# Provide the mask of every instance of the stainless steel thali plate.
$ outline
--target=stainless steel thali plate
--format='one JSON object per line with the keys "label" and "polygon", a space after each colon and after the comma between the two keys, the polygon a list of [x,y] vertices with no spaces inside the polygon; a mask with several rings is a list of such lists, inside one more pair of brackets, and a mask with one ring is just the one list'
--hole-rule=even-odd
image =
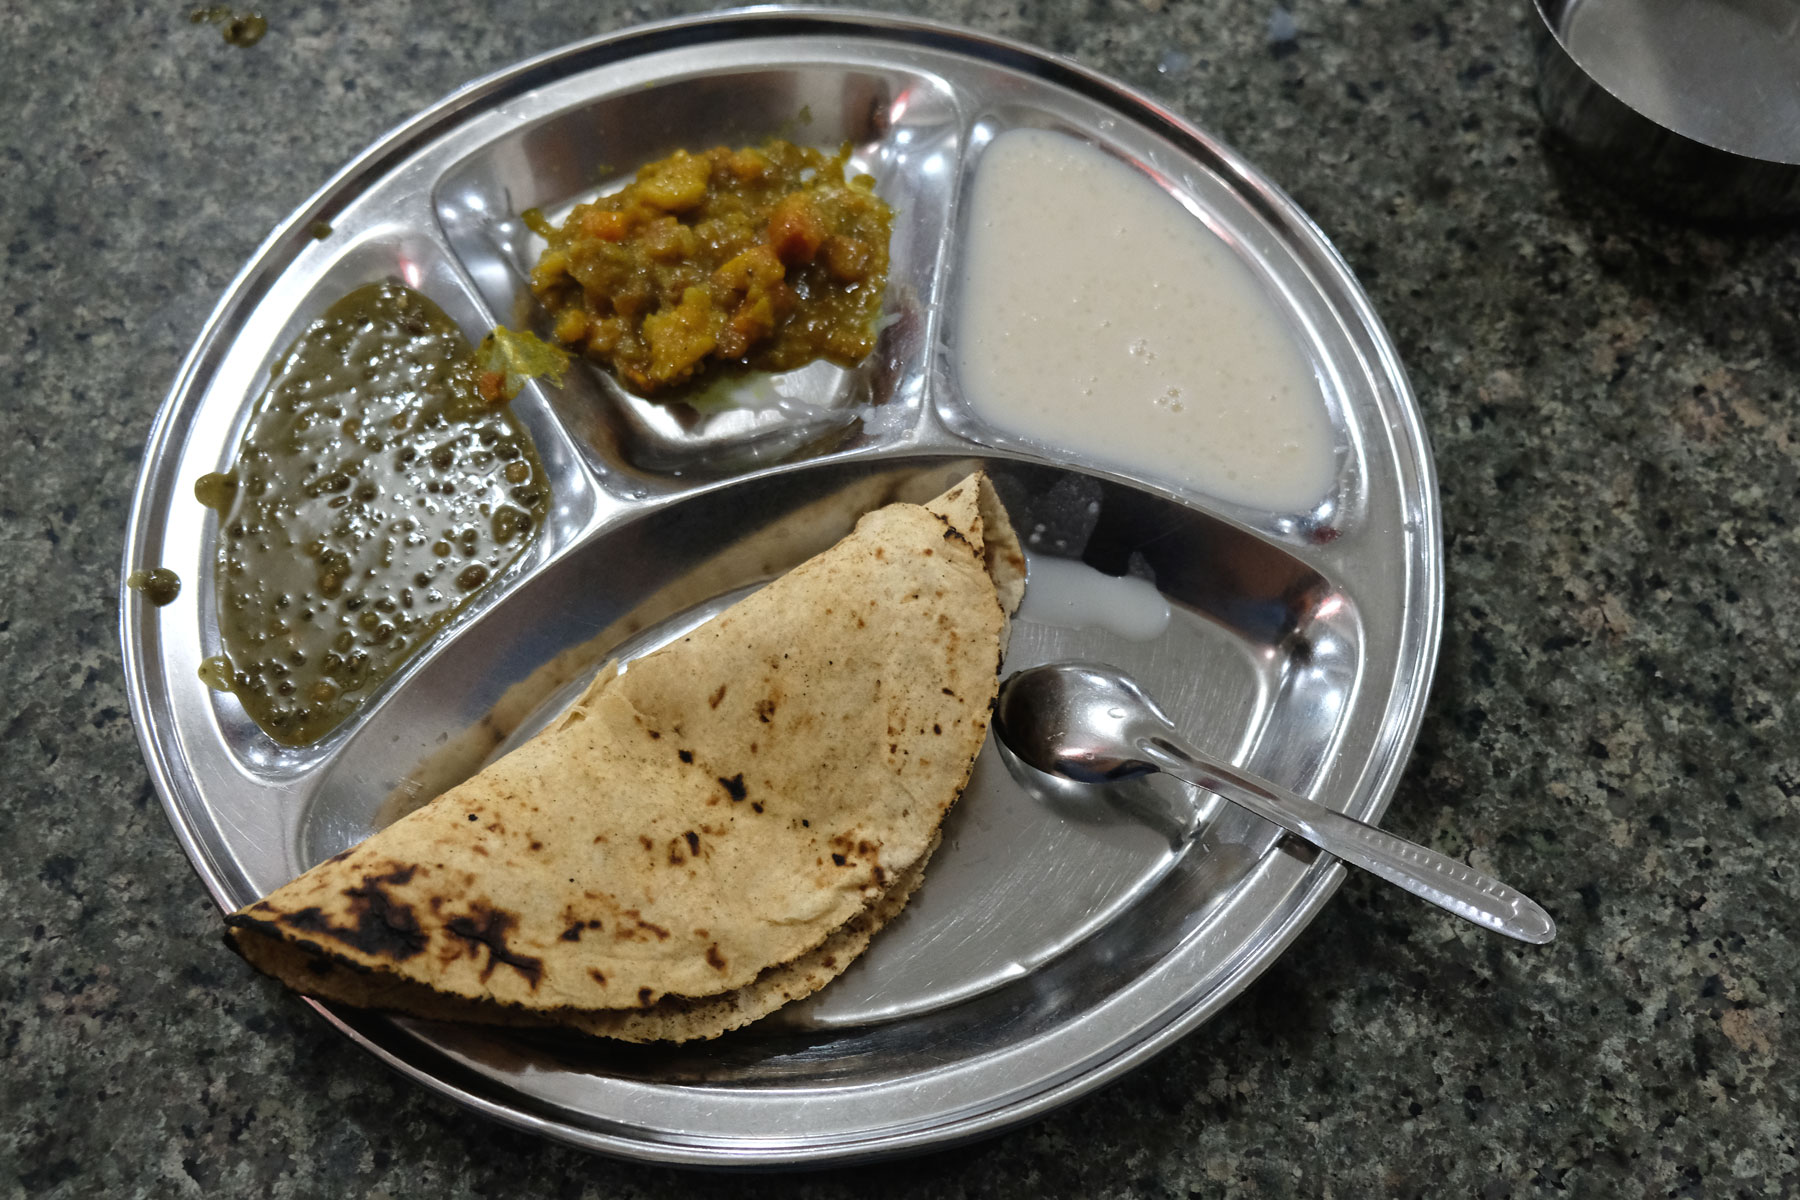
{"label": "stainless steel thali plate", "polygon": [[[1155,641],[1021,622],[1007,668],[1063,657],[1103,658],[1136,672],[1199,741],[1357,818],[1378,818],[1402,770],[1425,702],[1441,616],[1439,518],[1430,454],[1398,358],[1365,297],[1319,231],[1276,187],[1216,141],[1119,84],[1016,43],[893,16],[769,8],[651,26],[570,46],[472,84],[392,133],[345,169],[266,241],[216,309],[157,419],[133,510],[126,564],[170,566],[188,584],[168,608],[123,593],[122,634],[134,717],[151,772],[184,847],[221,908],[244,905],[370,833],[400,804],[465,777],[608,655],[648,650],[846,533],[856,515],[894,496],[923,496],[974,462],[988,467],[1032,551],[1153,577],[1176,616]],[[643,160],[685,148],[773,135],[830,147],[847,140],[897,214],[881,345],[861,369],[815,367],[759,384],[711,416],[638,401],[592,371],[514,401],[550,474],[554,508],[536,547],[336,732],[304,750],[278,747],[195,673],[218,640],[211,593],[215,519],[191,498],[195,478],[225,466],[272,360],[307,323],[352,286],[394,276],[429,294],[475,339],[497,322],[532,321],[519,296],[535,247],[517,215],[533,205],[555,214]],[[864,1159],[972,1138],[1026,1119],[1108,1081],[1200,1024],[1243,989],[1318,911],[1343,873],[1244,813],[1160,783],[1072,812],[1028,799],[988,748],[918,898],[844,977],[804,1004],[713,1043],[649,1048],[465,1028],[322,1009],[345,1033],[401,1072],[498,1120],[592,1149],[652,1161],[741,1166]],[[993,136],[1023,124],[1070,131],[1150,174],[1230,245],[1277,301],[1312,360],[1335,425],[1337,478],[1327,498],[1307,513],[1260,512],[1083,462],[988,430],[963,406],[943,310],[960,243],[959,196]]]}

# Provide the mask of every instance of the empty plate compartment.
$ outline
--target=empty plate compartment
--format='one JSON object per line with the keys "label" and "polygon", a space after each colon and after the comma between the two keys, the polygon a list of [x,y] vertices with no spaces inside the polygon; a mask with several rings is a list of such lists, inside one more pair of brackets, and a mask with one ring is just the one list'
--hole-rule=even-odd
{"label": "empty plate compartment", "polygon": [[[1123,960],[1155,959],[1195,931],[1275,843],[1273,828],[1190,790],[1164,783],[1073,808],[1027,795],[988,748],[917,898],[843,978],[795,1010],[712,1044],[646,1056],[633,1048],[485,1031],[498,1053],[644,1079],[775,1083],[832,1077],[864,1028],[884,1024],[907,1049],[881,1071],[910,1071],[907,1055],[981,1054],[1011,1021],[1053,1025],[1067,1007],[1105,1003]],[[800,469],[699,494],[614,529],[542,572],[474,627],[348,743],[307,804],[294,870],[344,849],[428,794],[456,782],[504,743],[558,709],[606,656],[647,652],[848,532],[858,514],[893,497],[922,498],[976,463],[913,460],[873,470],[844,463]],[[1329,758],[1363,658],[1356,609],[1312,568],[1264,540],[1178,504],[1077,472],[1013,462],[985,462],[1022,529],[1044,528],[1059,552],[1108,573],[1150,576],[1171,602],[1172,622],[1158,638],[1135,642],[1105,631],[1018,622],[1006,669],[1063,657],[1105,658],[1135,672],[1197,741],[1299,789],[1310,787]]]}

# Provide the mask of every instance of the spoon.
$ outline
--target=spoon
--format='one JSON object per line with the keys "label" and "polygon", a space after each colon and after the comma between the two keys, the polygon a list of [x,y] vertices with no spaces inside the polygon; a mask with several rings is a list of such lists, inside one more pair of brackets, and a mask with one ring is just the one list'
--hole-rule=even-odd
{"label": "spoon", "polygon": [[1555,937],[1555,923],[1543,909],[1523,894],[1446,856],[1329,809],[1273,783],[1230,766],[1186,743],[1161,708],[1129,677],[1104,665],[1060,663],[1026,669],[1008,678],[1000,687],[995,722],[996,735],[1022,762],[1045,774],[1082,783],[1112,782],[1163,771],[1226,798],[1345,861],[1365,869],[1473,923],[1531,944],[1546,944]]}

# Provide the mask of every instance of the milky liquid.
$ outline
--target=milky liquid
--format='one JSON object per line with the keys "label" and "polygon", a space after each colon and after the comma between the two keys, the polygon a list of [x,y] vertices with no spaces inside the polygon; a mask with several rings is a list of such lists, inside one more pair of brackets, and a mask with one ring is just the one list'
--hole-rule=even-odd
{"label": "milky liquid", "polygon": [[1099,628],[1133,641],[1150,641],[1160,636],[1169,626],[1172,612],[1168,601],[1150,581],[1128,576],[1109,576],[1077,560],[1028,554],[1028,585],[1017,616],[1022,621],[1067,628]]}
{"label": "milky liquid", "polygon": [[977,417],[1003,431],[1245,505],[1280,512],[1304,511],[1322,498],[1334,479],[1333,433],[1320,385],[1297,336],[1251,272],[1226,244],[1147,177],[1073,136],[1037,129],[1004,132],[985,150],[973,181],[968,244],[964,251],[954,343],[961,389]]}

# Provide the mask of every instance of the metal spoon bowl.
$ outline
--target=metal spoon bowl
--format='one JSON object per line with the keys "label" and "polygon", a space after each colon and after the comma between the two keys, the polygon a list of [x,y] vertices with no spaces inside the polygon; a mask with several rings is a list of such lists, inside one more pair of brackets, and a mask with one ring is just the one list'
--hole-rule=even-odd
{"label": "metal spoon bowl", "polygon": [[1540,906],[1514,889],[1448,857],[1331,810],[1271,782],[1239,770],[1186,743],[1161,708],[1127,675],[1096,664],[1056,663],[1020,671],[1001,684],[994,728],[1003,745],[1025,764],[1048,775],[1081,783],[1113,782],[1165,771],[1244,807],[1344,861],[1363,868],[1475,924],[1531,944],[1546,944],[1555,937],[1555,922]]}

